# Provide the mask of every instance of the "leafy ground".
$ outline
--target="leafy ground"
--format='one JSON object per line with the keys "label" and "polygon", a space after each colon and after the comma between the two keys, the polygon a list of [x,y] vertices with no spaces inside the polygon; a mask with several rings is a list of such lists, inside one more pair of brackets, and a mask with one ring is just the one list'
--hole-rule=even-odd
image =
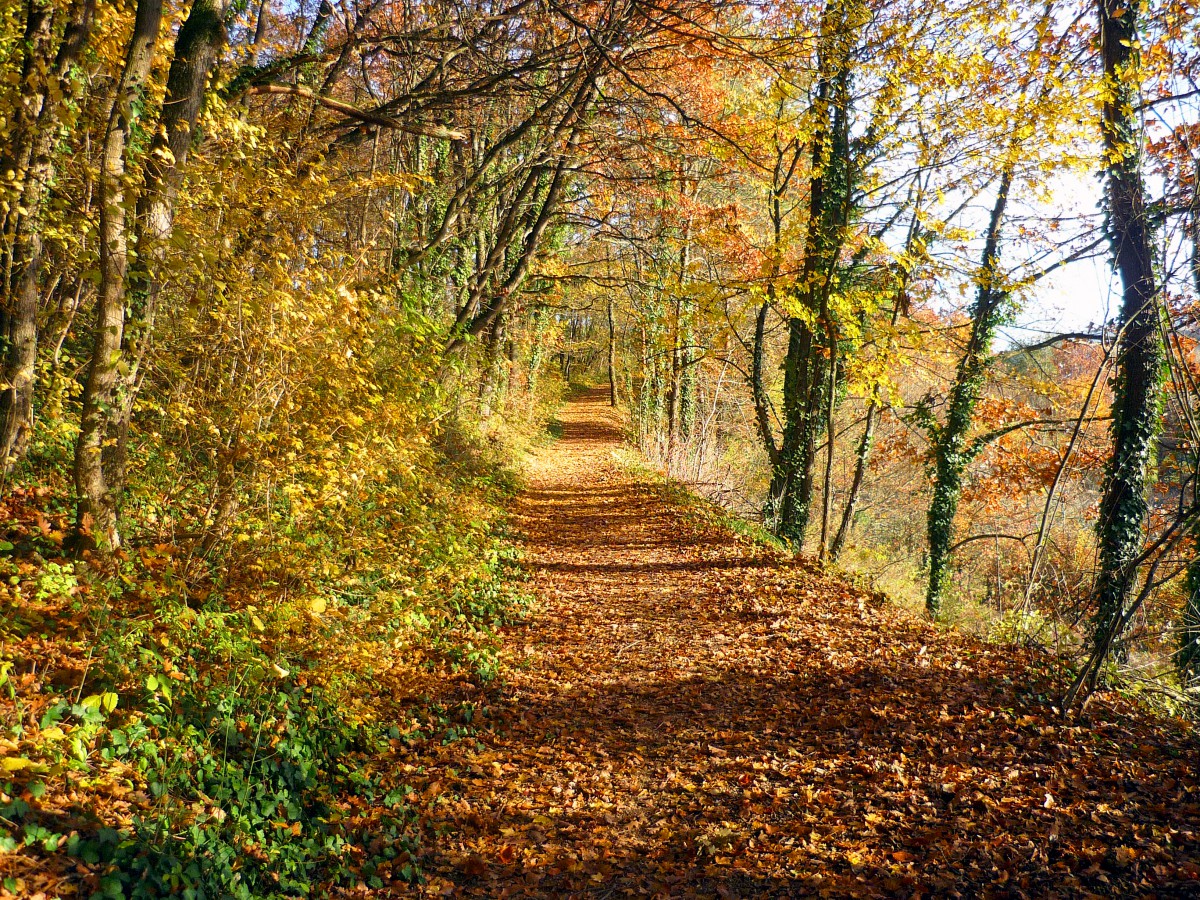
{"label": "leafy ground", "polygon": [[508,629],[507,687],[488,696],[476,740],[416,745],[400,762],[417,795],[424,827],[424,895],[565,897],[954,896],[973,897],[1200,896],[1200,752],[1190,729],[1108,696],[1092,704],[1087,722],[1066,726],[1051,705],[1062,688],[1048,661],[1033,652],[989,645],[937,629],[768,548],[732,535],[717,516],[672,501],[661,487],[630,474],[615,458],[623,440],[598,393],[567,405],[561,439],[538,456],[516,513],[540,610],[526,624]]}

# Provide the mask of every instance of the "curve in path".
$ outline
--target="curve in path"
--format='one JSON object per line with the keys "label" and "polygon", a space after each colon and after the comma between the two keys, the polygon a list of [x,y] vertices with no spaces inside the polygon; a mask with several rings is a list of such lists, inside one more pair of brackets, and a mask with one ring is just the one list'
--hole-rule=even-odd
{"label": "curve in path", "polygon": [[537,456],[515,511],[538,608],[528,624],[508,631],[508,682],[473,750],[465,741],[429,751],[416,777],[429,799],[425,894],[490,897],[1090,896],[1200,896],[1198,755],[1179,727],[1154,723],[1132,710],[1107,707],[1086,727],[1065,727],[1039,695],[1058,689],[1038,676],[1037,656],[971,641],[912,619],[792,559],[734,536],[711,514],[675,503],[661,486],[630,473],[616,458],[624,440],[599,391],[566,405],[560,439]]}

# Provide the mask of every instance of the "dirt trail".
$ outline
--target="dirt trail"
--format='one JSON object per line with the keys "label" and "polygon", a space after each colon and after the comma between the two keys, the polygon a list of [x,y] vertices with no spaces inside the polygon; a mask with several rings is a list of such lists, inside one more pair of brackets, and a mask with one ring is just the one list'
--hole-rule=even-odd
{"label": "dirt trail", "polygon": [[728,533],[710,516],[672,504],[661,489],[626,473],[613,457],[623,439],[598,391],[566,405],[562,437],[537,458],[515,513],[540,611],[508,634],[509,676],[478,739],[425,750],[416,778],[427,804],[426,895],[576,897],[1003,896],[1200,896],[1199,754],[1180,726],[1154,722],[1129,707],[1100,706],[1088,727],[1064,727],[1037,694],[1058,689],[1027,674],[1028,654],[959,638],[889,609],[865,594]]}

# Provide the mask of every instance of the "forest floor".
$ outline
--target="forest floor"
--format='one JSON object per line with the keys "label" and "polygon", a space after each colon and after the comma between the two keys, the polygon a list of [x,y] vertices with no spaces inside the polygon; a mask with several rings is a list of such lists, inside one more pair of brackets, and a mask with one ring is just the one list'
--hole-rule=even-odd
{"label": "forest floor", "polygon": [[1200,753],[1194,732],[1113,695],[1097,698],[1084,722],[1066,725],[1052,708],[1063,688],[1051,662],[1036,651],[993,645],[930,625],[785,554],[730,533],[719,514],[680,499],[619,463],[624,438],[599,391],[569,402],[561,414],[562,436],[536,457],[514,514],[537,604],[527,623],[507,630],[507,673],[473,739],[414,747],[406,765],[426,828],[424,896],[629,897],[955,896],[968,897],[1200,897]]}

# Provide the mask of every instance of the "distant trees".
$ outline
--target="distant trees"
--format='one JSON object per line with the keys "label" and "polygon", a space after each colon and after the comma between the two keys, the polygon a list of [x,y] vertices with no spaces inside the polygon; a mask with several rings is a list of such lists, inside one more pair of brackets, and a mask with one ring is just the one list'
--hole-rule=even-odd
{"label": "distant trees", "polygon": [[[78,285],[79,301],[62,324],[66,351],[86,360],[76,385],[53,394],[71,438],[78,543],[112,552],[123,544],[121,523],[143,391],[153,384],[152,408],[172,393],[164,375],[163,317],[172,326],[182,303],[195,303],[195,265],[203,256],[232,268],[259,246],[279,240],[268,221],[233,228],[223,205],[230,186],[213,181],[231,161],[273,146],[289,163],[284,182],[266,189],[280,195],[335,181],[348,190],[334,202],[354,223],[312,232],[311,253],[342,260],[347,276],[362,286],[383,285],[414,298],[437,327],[451,372],[465,352],[479,366],[480,396],[488,406],[503,402],[507,358],[530,329],[527,283],[560,225],[564,204],[577,198],[576,173],[590,152],[602,84],[611,77],[632,85],[659,68],[659,34],[682,33],[719,13],[719,5],[680,2],[651,12],[636,0],[547,8],[518,4],[484,10],[447,4],[320,4],[311,10],[199,0],[187,4],[177,32],[166,37],[162,2],[139,0],[131,14],[114,9],[88,61],[89,79],[78,77],[98,8],[89,0],[31,0],[4,24],[21,30],[5,36],[5,195],[3,317],[5,390],[0,398],[4,471],[11,476],[35,444],[39,325],[53,318],[47,296]],[[96,241],[83,255],[46,257],[46,235],[73,228],[54,179],[60,157],[94,200]],[[180,204],[210,204],[216,216],[202,237],[186,214],[180,232]],[[241,148],[211,139],[225,128],[243,131]],[[299,285],[313,264],[293,260],[292,280]],[[226,273],[208,269],[203,278],[224,282]]]}
{"label": "distant trees", "polygon": [[[1058,409],[1037,395],[1044,347],[1056,365],[1109,364],[1049,334],[1028,352],[1004,348],[1005,328],[1048,276],[1103,246],[1095,218],[1058,215],[1054,186],[1100,165],[1091,111],[1096,94],[1109,95],[1118,81],[1138,85],[1136,39],[1114,39],[1134,48],[1126,59],[1096,58],[1091,10],[1049,2],[1034,8],[920,9],[831,2],[816,9],[779,8],[777,19],[731,29],[746,57],[717,57],[703,79],[681,66],[670,89],[628,105],[624,136],[634,140],[584,179],[600,202],[580,214],[576,233],[599,235],[616,255],[618,273],[577,292],[565,280],[567,298],[616,287],[629,367],[632,414],[645,446],[671,472],[695,478],[749,512],[759,502],[764,523],[796,547],[811,546],[819,556],[844,557],[856,523],[868,521],[861,497],[871,492],[872,449],[885,422],[889,465],[901,443],[925,464],[927,479],[904,497],[906,508],[926,502],[922,579],[927,611],[940,617],[963,549],[977,557],[981,541],[996,542],[996,558],[1040,579],[1053,541],[1054,517],[1069,483],[1086,492],[1100,453],[1088,427],[1108,415],[1107,400],[1092,374],[1055,394]],[[1128,165],[1111,149],[1119,143],[1153,147],[1155,164],[1177,181],[1169,200],[1144,200],[1142,220],[1176,214],[1190,236],[1192,120],[1170,118],[1158,140],[1128,133],[1146,113],[1145,100],[1128,93],[1106,105],[1107,224],[1113,244],[1129,256],[1112,184],[1130,182]],[[1099,599],[1147,560],[1144,547],[1118,565],[1155,507],[1149,477],[1115,460],[1152,457],[1119,440],[1103,504],[1140,496],[1143,510],[1101,519],[1102,555]],[[1028,503],[1043,510],[1030,531],[978,529],[958,515],[960,505],[1001,507],[1005,499],[980,496],[989,480],[1016,477],[1025,466]],[[1156,37],[1157,95],[1188,98],[1182,19],[1170,3],[1146,12]],[[1136,385],[1136,348],[1153,351],[1151,321],[1127,306],[1115,328],[1118,384]],[[689,435],[680,409],[692,402],[709,412],[706,426]],[[1042,580],[1019,586],[1024,610],[1044,596]],[[1130,401],[1148,411],[1138,421],[1158,421],[1151,389]],[[1015,588],[993,572],[986,593],[998,598]],[[973,298],[963,316],[948,313],[959,291]],[[1110,528],[1117,519],[1142,523],[1117,540]],[[900,382],[923,383],[923,396],[901,396]],[[1127,432],[1120,401],[1114,409],[1114,437]],[[787,28],[792,43],[754,42]],[[571,254],[582,272],[596,253]],[[689,164],[680,167],[670,154],[686,146]],[[687,286],[673,263],[687,257]],[[903,71],[903,89],[888,75]]]}

